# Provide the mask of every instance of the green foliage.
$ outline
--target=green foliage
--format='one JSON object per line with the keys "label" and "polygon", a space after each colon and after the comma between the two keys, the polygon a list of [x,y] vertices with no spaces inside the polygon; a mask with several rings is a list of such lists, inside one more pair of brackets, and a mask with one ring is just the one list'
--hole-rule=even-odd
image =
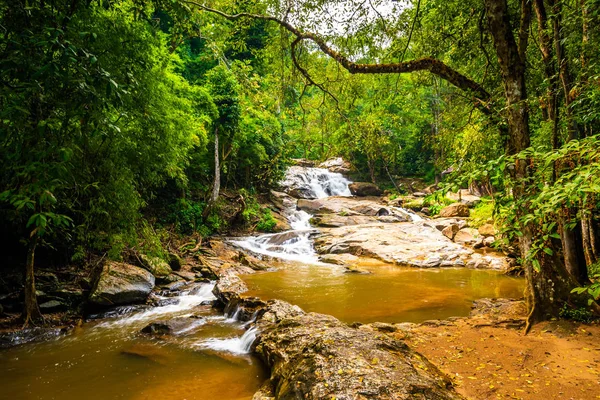
{"label": "green foliage", "polygon": [[260,218],[256,226],[256,230],[263,232],[272,232],[278,222],[274,218],[270,209],[268,208],[263,208],[260,214]]}
{"label": "green foliage", "polygon": [[588,309],[586,308],[574,308],[568,305],[569,304],[564,304],[559,313],[559,316],[562,318],[584,323],[589,323],[597,320],[599,318]]}
{"label": "green foliage", "polygon": [[492,199],[486,198],[485,197],[471,210],[469,220],[469,226],[476,228],[488,223],[493,223],[494,219],[494,211],[495,207]]}

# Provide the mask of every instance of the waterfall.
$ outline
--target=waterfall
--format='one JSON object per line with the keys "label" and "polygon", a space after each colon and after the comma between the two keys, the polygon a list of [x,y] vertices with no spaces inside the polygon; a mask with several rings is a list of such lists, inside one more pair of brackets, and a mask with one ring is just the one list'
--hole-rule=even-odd
{"label": "waterfall", "polygon": [[310,168],[306,167],[292,166],[286,172],[285,179],[280,184],[288,193],[293,193],[299,197],[314,199],[319,199],[331,196],[352,196],[348,186],[351,182],[339,173],[335,173],[323,168]]}
{"label": "waterfall", "polygon": [[[249,237],[239,240],[231,241],[238,246],[252,252],[276,258],[313,264],[319,263],[317,254],[314,249],[310,235],[313,230],[310,224],[311,215],[302,210],[298,210],[294,201],[285,213],[292,229],[285,232]],[[288,169],[285,179],[280,183],[286,191],[307,198],[325,198],[331,196],[352,196],[347,184],[352,183],[339,173],[334,173],[322,168],[312,168],[293,166]]]}
{"label": "waterfall", "polygon": [[243,354],[250,354],[252,345],[257,337],[258,331],[256,327],[251,327],[240,337],[224,338],[226,339],[216,338],[208,339],[198,343],[195,345],[198,347],[219,351],[227,352],[240,355]]}

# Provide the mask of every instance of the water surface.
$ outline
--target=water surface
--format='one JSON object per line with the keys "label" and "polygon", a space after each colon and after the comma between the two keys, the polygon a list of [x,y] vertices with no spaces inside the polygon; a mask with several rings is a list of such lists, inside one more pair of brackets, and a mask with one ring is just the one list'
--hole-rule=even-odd
{"label": "water surface", "polygon": [[524,279],[508,277],[497,271],[466,269],[468,268],[427,269],[405,268],[374,262],[359,264],[359,268],[373,272],[367,275],[352,273],[345,273],[343,268],[336,266],[306,266],[299,264],[291,264],[276,271],[241,276],[251,289],[249,294],[266,299],[280,299],[298,305],[306,311],[330,314],[346,322],[420,322],[431,319],[442,319],[453,316],[467,316],[474,300],[487,297],[502,298],[522,298],[524,286]]}

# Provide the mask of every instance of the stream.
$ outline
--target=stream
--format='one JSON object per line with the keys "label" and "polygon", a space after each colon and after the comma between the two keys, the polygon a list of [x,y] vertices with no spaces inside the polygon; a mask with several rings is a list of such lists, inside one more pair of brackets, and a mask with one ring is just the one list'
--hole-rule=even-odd
{"label": "stream", "polygon": [[[202,399],[250,399],[267,377],[266,371],[260,362],[248,353],[257,332],[235,319],[235,315],[223,315],[211,307],[213,284],[196,284],[190,290],[181,292],[173,304],[152,308],[135,309],[130,313],[89,320],[68,336],[46,342],[24,345],[0,351],[0,383],[2,387],[2,398],[11,399]],[[293,202],[288,205],[286,215],[293,230],[285,232],[237,239],[231,242],[240,248],[259,256],[268,256],[276,270],[241,276],[250,288],[249,294],[266,299],[277,298],[296,304],[305,310],[330,314],[346,322],[421,322],[425,320],[468,315],[473,300],[486,297],[521,297],[524,282],[495,271],[462,268],[422,269],[399,267],[368,259],[359,262],[359,266],[370,274],[348,274],[343,267],[322,263],[313,246],[314,229],[310,224],[311,215],[296,208]],[[351,196],[347,178],[324,169],[291,167],[283,184],[306,197],[324,199],[330,196]],[[139,332],[150,323],[167,320],[178,322],[170,340],[162,341]]]}

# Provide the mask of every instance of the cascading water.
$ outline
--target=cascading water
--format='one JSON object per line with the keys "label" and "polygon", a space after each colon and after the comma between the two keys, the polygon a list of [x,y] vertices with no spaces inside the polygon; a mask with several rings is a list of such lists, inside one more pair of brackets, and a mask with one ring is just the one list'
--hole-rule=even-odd
{"label": "cascading water", "polygon": [[322,168],[314,168],[294,166],[287,169],[285,178],[280,184],[289,191],[293,191],[304,198],[319,199],[331,196],[352,196],[348,186],[351,182],[345,178],[342,174],[330,172],[329,170]]}
{"label": "cascading water", "polygon": [[[295,202],[290,202],[286,215],[292,229],[285,232],[255,236],[233,241],[236,245],[252,252],[290,261],[296,261],[314,264],[318,264],[318,257],[313,247],[310,235],[313,230],[310,224],[311,215],[302,210],[297,210]],[[311,168],[294,166],[289,168],[284,179],[280,184],[289,192],[293,192],[306,198],[325,198],[331,196],[352,196],[348,186],[351,182],[339,173],[334,173],[322,168]]]}

